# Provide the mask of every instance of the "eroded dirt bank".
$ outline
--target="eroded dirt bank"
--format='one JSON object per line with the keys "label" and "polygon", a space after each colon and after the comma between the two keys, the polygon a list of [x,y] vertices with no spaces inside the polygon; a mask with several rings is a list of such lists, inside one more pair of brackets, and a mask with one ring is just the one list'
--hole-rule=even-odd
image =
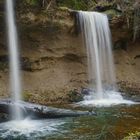
{"label": "eroded dirt bank", "polygon": [[[88,86],[87,65],[86,49],[83,43],[81,35],[76,33],[75,27],[75,23],[74,16],[66,9],[60,9],[55,11],[55,14],[48,16],[46,12],[40,11],[33,11],[29,10],[25,12],[19,10],[17,17],[17,22],[19,33],[21,57],[23,91],[24,99],[33,102],[44,104],[50,103],[51,102],[56,103],[61,102],[59,103],[70,102],[69,93],[74,90],[79,91],[80,92],[82,88],[86,88]],[[130,35],[132,31],[128,29],[122,18],[117,15],[111,19],[110,25],[112,30],[114,49],[115,64],[118,84],[121,91],[126,91],[132,94],[139,94],[140,90],[139,84],[140,82],[140,42],[136,41],[134,44],[130,39]],[[4,98],[9,96],[9,80],[8,57],[8,53],[6,41],[6,29],[4,23],[4,14],[1,8],[1,13],[0,17],[2,21],[0,25],[0,97]],[[118,28],[121,24],[125,25]]]}

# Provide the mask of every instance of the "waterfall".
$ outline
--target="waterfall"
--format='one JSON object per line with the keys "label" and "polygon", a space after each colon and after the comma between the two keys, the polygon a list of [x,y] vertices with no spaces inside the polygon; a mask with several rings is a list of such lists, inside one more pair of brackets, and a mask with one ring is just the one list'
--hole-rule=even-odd
{"label": "waterfall", "polygon": [[91,102],[86,103],[96,104],[107,105],[117,103],[124,102],[123,98],[120,93],[117,92],[116,80],[114,64],[113,59],[112,50],[111,35],[107,15],[101,13],[95,12],[91,12],[79,11],[78,14],[78,18],[80,25],[83,37],[84,42],[87,49],[88,66],[88,70],[89,80],[91,92],[90,91],[90,96],[85,97],[85,100],[89,100]]}
{"label": "waterfall", "polygon": [[17,31],[15,22],[15,18],[14,7],[13,0],[6,0],[6,19],[8,31],[8,42],[10,57],[10,74],[11,90],[14,103],[14,106],[12,108],[12,119],[19,120],[22,118],[22,113],[20,109],[17,105],[21,98],[21,83],[20,74],[19,57],[18,42]]}
{"label": "waterfall", "polygon": [[[113,62],[112,47],[111,40],[111,36],[108,21],[107,15],[95,12],[81,12],[80,10],[79,14],[79,18],[82,31],[84,35],[86,47],[87,47],[88,64],[89,78],[91,88],[96,89],[97,97],[97,98],[102,99],[104,95],[103,94],[104,90],[107,88],[115,89],[116,86],[115,81],[116,83],[115,75],[115,71]],[[94,87],[94,83],[96,83],[95,85]]]}

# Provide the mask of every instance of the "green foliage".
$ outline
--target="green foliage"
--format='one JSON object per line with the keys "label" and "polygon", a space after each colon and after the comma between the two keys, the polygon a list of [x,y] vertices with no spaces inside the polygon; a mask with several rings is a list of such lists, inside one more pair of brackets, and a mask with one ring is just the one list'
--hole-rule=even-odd
{"label": "green foliage", "polygon": [[31,5],[37,5],[39,2],[39,0],[26,0],[27,3]]}
{"label": "green foliage", "polygon": [[122,140],[139,140],[140,138],[140,132],[137,132],[133,133],[129,133],[129,136],[126,137]]}
{"label": "green foliage", "polygon": [[88,8],[88,1],[86,0],[57,0],[58,5],[61,6],[67,7],[75,10],[87,10]]}
{"label": "green foliage", "polygon": [[24,92],[23,95],[23,100],[25,101],[29,101],[32,96],[32,94],[28,92]]}

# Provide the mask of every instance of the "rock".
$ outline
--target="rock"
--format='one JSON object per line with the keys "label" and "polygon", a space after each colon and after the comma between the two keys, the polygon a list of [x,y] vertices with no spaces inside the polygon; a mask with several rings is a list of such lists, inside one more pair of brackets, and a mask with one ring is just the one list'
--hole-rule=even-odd
{"label": "rock", "polygon": [[111,18],[114,18],[116,16],[121,16],[121,13],[113,9],[109,9],[111,10],[108,10],[104,12],[103,13],[107,14],[110,21],[113,19]]}
{"label": "rock", "polygon": [[118,84],[118,87],[120,91],[121,92],[125,93],[125,96],[136,98],[137,97],[140,95],[140,85],[139,87],[140,84],[138,83],[134,83],[133,81],[133,83],[126,81],[120,81],[116,84]]}
{"label": "rock", "polygon": [[73,89],[75,90],[69,92],[68,97],[70,102],[79,102],[83,100],[83,96],[80,92],[79,93],[77,89]]}
{"label": "rock", "polygon": [[121,39],[115,42],[114,45],[114,49],[122,49],[126,51],[127,51],[128,43],[127,44],[128,41],[124,38],[125,39]]}
{"label": "rock", "polygon": [[7,114],[5,113],[0,113],[0,122],[5,122],[9,120],[9,118]]}
{"label": "rock", "polygon": [[89,95],[91,91],[91,90],[87,88],[83,88],[81,91],[81,94],[85,95]]}

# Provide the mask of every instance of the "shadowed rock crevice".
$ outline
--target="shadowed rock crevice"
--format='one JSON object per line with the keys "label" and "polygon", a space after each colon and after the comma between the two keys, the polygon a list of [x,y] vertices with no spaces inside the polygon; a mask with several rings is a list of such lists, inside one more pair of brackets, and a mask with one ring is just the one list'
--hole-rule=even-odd
{"label": "shadowed rock crevice", "polygon": [[[43,70],[44,69],[48,69],[49,67],[53,67],[53,64],[54,66],[57,62],[58,61],[62,61],[63,64],[63,61],[68,63],[72,62],[76,63],[80,63],[83,64],[83,57],[80,57],[74,54],[66,54],[65,56],[59,57],[46,57],[48,56],[44,57],[38,59],[40,60],[35,60],[33,61],[28,58],[21,58],[22,68],[22,70],[34,72],[35,71]],[[50,51],[51,53],[51,50]]]}

